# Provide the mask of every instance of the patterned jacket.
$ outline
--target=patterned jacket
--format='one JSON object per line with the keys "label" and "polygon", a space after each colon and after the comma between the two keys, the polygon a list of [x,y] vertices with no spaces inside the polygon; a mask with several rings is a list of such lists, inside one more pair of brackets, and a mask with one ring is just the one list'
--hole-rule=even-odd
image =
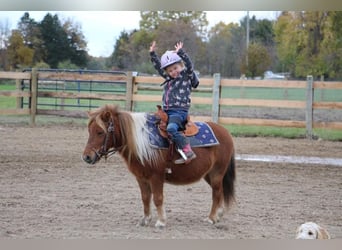
{"label": "patterned jacket", "polygon": [[185,67],[184,69],[177,78],[171,78],[161,67],[160,60],[155,52],[150,52],[151,60],[155,68],[159,73],[165,80],[162,86],[164,86],[162,101],[163,103],[163,111],[172,110],[181,110],[188,111],[190,107],[191,103],[191,92],[192,88],[197,88],[199,81],[197,76],[194,71],[192,63],[188,55],[181,48],[177,54],[181,57],[184,63]]}

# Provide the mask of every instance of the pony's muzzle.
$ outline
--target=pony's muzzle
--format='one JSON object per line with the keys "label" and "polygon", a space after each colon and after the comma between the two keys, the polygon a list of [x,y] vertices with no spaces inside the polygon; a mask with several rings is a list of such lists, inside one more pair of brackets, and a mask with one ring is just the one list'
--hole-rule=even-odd
{"label": "pony's muzzle", "polygon": [[87,154],[84,154],[82,157],[83,161],[84,161],[89,164],[95,164],[97,161],[97,156],[95,153],[94,157],[91,156]]}

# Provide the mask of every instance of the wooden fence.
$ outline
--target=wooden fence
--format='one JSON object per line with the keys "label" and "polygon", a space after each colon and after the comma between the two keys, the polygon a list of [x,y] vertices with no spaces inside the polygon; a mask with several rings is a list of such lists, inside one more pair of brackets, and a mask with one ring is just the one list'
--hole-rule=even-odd
{"label": "wooden fence", "polygon": [[[323,121],[319,122],[314,120],[314,110],[318,109],[337,110],[342,110],[342,98],[336,101],[314,101],[314,91],[317,89],[330,89],[342,91],[342,82],[314,82],[312,77],[308,76],[306,81],[252,80],[228,79],[222,79],[219,74],[214,74],[213,78],[200,78],[200,87],[193,92],[192,104],[212,106],[209,115],[196,115],[191,119],[203,121],[210,120],[223,124],[231,124],[306,128],[308,137],[312,137],[312,128],[319,128],[342,129],[342,121]],[[131,72],[125,72],[119,75],[114,75],[106,73],[93,73],[88,71],[81,74],[76,72],[53,71],[45,72],[40,72],[36,68],[29,72],[0,72],[0,79],[15,79],[17,87],[15,91],[0,91],[0,97],[3,96],[17,98],[17,107],[14,109],[4,109],[0,107],[0,114],[30,115],[30,124],[35,125],[35,116],[38,114],[45,114],[64,115],[67,113],[72,114],[76,112],[79,114],[80,110],[69,111],[63,110],[37,109],[37,98],[46,98],[77,99],[113,101],[117,101],[121,102],[126,110],[134,112],[139,103],[160,103],[162,90],[159,84],[164,81],[159,77],[143,76],[136,76]],[[302,109],[305,113],[305,120],[287,120],[234,117],[222,116],[221,111],[228,107],[237,107],[256,107]],[[84,93],[77,91],[46,91],[38,89],[39,81],[71,81],[112,82],[123,85],[125,89],[124,93],[98,93],[95,91],[91,93]],[[303,100],[280,100],[249,98],[224,97],[222,94],[222,88],[268,88],[299,89],[305,90],[307,97]],[[25,91],[20,88],[21,81],[29,81],[29,88]],[[28,108],[23,108],[21,101],[24,97],[29,99]],[[206,93],[206,95],[201,95],[198,93]]]}

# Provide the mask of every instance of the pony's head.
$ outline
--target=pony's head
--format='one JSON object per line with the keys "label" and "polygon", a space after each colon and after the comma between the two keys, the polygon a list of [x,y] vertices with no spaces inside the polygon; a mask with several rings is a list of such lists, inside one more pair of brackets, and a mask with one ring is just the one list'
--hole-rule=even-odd
{"label": "pony's head", "polygon": [[125,151],[125,149],[129,148],[129,158],[136,154],[133,140],[135,135],[133,123],[131,116],[126,112],[121,112],[117,106],[110,105],[106,105],[96,110],[88,113],[89,118],[88,127],[88,135],[89,133],[88,141],[84,150],[82,158],[84,161],[90,164],[94,164],[104,156],[105,157],[117,151]]}
{"label": "pony's head", "polygon": [[118,106],[106,105],[96,110],[88,113],[89,118],[88,127],[88,131],[89,135],[87,143],[82,156],[82,159],[89,164],[94,164],[104,156],[105,157],[118,151],[130,165],[132,159],[139,161],[143,165],[147,162],[152,163],[150,162],[156,163],[159,159],[158,152],[149,146],[148,134],[149,132],[145,126],[146,124],[146,117],[144,113],[131,113],[119,110]]}

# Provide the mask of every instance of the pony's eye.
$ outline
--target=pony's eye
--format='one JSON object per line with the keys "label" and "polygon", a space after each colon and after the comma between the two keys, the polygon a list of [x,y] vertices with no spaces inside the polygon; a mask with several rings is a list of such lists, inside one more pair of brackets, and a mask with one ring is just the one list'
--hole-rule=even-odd
{"label": "pony's eye", "polygon": [[102,131],[101,131],[97,132],[98,137],[99,136],[101,136],[105,133]]}

